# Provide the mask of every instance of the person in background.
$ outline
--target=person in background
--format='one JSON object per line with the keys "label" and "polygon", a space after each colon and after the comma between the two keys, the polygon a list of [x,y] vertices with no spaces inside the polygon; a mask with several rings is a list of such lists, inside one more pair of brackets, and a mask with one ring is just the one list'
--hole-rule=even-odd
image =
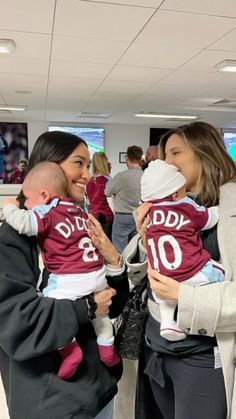
{"label": "person in background", "polygon": [[3,173],[4,159],[4,155],[7,153],[8,149],[8,144],[6,140],[2,134],[0,132],[0,183],[3,183]]}
{"label": "person in background", "polygon": [[[94,246],[87,232],[88,228],[87,223],[88,217],[86,212],[82,210],[80,206],[71,199],[66,197],[67,180],[63,171],[57,163],[47,162],[41,162],[29,171],[23,183],[22,190],[26,198],[25,203],[27,210],[19,208],[15,199],[9,198],[4,199],[3,213],[8,223],[21,234],[29,236],[37,236],[37,242],[42,250],[42,256],[45,266],[50,273],[47,287],[42,290],[45,297],[62,299],[67,298],[73,300],[87,296],[94,292],[103,290],[108,287],[106,277],[107,271],[102,257]],[[110,368],[121,360],[115,352],[114,343],[113,327],[109,315],[97,316],[92,321],[97,338],[98,349],[101,361]],[[62,360],[58,375],[61,379],[69,379],[74,375],[83,358],[83,352],[75,337],[72,342],[58,349]]]}
{"label": "person in background", "polygon": [[150,162],[155,160],[158,159],[158,146],[149,146],[146,151],[145,156],[145,162],[142,166],[142,170],[144,171],[148,166]]}
{"label": "person in background", "polygon": [[[146,326],[146,343],[144,357],[142,355],[137,382],[136,419],[153,419],[153,413],[149,408],[152,394],[165,419],[210,419],[236,419],[235,348],[236,320],[236,288],[235,284],[236,274],[235,256],[236,240],[236,219],[235,215],[236,201],[236,166],[228,154],[218,129],[205,122],[194,122],[169,131],[162,139],[160,145],[160,158],[176,166],[186,179],[189,196],[199,204],[209,207],[219,204],[219,225],[201,233],[201,237],[204,247],[215,261],[220,260],[225,270],[225,281],[197,287],[192,287],[176,281],[149,268],[149,280],[152,291],[159,298],[178,302],[177,323],[179,327],[189,329],[189,334],[185,340],[178,342],[170,342],[160,336],[160,318],[158,310],[155,311],[150,292],[148,304],[150,314]],[[129,271],[133,268],[144,275],[147,268],[147,261],[145,261],[145,231],[149,221],[146,217],[152,204],[144,203],[137,211],[137,228],[141,236],[129,251],[131,255],[139,255],[139,265],[135,259],[128,261]],[[150,389],[144,376],[149,377]]]}
{"label": "person in background", "polygon": [[141,147],[135,145],[128,147],[126,160],[127,170],[118,173],[111,179],[107,183],[105,189],[105,195],[109,197],[114,195],[114,209],[115,213],[112,230],[112,242],[120,254],[124,249],[129,241],[136,233],[136,227],[134,218],[132,213],[138,206],[140,202],[140,190],[141,188],[140,183],[142,175],[142,171],[140,165],[140,161],[142,157],[143,151]]}
{"label": "person in background", "polygon": [[93,154],[92,161],[92,167],[93,175],[87,185],[86,190],[89,201],[91,214],[95,216],[102,226],[105,233],[109,239],[111,239],[113,219],[114,215],[104,191],[106,186],[107,182],[110,178],[111,165],[105,153],[101,152],[97,152]]}
{"label": "person in background", "polygon": [[[122,372],[121,362],[110,369],[100,361],[94,329],[89,319],[95,315],[104,315],[109,312],[111,317],[117,317],[122,310],[127,299],[128,283],[126,275],[123,271],[121,257],[104,233],[99,223],[93,216],[89,215],[90,223],[88,233],[94,245],[103,257],[111,273],[107,278],[109,286],[106,290],[96,292],[91,299],[83,298],[73,301],[66,299],[42,298],[37,291],[47,284],[47,272],[43,272],[43,280],[40,286],[37,245],[35,237],[22,236],[4,221],[0,228],[0,345],[0,367],[10,418],[19,419],[27,418],[42,419],[63,419],[71,417],[82,419],[112,419],[113,399],[117,391],[117,384]],[[67,196],[79,204],[83,201],[85,189],[89,178],[90,157],[86,143],[78,137],[68,133],[55,131],[43,133],[35,143],[29,160],[28,171],[41,161],[50,161],[58,164],[63,170],[67,179]],[[57,349],[70,343],[74,336],[83,350],[83,359],[72,380],[64,381],[57,376],[61,361]],[[24,197],[21,193],[20,201],[24,203]]]}
{"label": "person in background", "polygon": [[14,170],[13,171],[9,179],[8,183],[13,184],[21,184],[23,183],[27,167],[27,161],[23,159],[19,161],[16,169]]}

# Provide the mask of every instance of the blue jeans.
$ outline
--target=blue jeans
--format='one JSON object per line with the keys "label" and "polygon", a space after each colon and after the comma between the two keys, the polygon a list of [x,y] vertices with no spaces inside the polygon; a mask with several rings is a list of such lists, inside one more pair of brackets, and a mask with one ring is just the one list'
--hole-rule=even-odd
{"label": "blue jeans", "polygon": [[119,253],[122,253],[124,249],[129,242],[132,238],[133,236],[137,234],[135,221],[133,216],[132,213],[122,214],[124,213],[115,213],[112,230],[112,242],[116,248]]}
{"label": "blue jeans", "polygon": [[3,162],[4,158],[2,153],[0,151],[0,178],[2,178],[3,170]]}
{"label": "blue jeans", "polygon": [[94,419],[112,419],[113,417],[113,409],[114,399],[112,399],[100,412]]}

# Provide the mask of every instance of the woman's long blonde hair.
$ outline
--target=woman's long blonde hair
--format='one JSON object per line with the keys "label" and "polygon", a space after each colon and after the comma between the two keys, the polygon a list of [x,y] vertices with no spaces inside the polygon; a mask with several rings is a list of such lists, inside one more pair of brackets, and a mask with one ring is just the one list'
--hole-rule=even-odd
{"label": "woman's long blonde hair", "polygon": [[108,158],[104,152],[97,152],[93,154],[92,161],[92,170],[94,175],[102,175],[109,176],[108,159]]}
{"label": "woman's long blonde hair", "polygon": [[217,205],[219,201],[220,186],[230,181],[236,181],[236,167],[234,162],[226,151],[225,145],[220,133],[216,128],[209,124],[204,122],[194,122],[171,130],[166,133],[161,139],[159,147],[160,153],[159,155],[160,159],[165,159],[165,152],[166,144],[171,135],[175,134],[181,137],[185,142],[193,151],[198,158],[201,164],[201,169],[198,180],[198,185],[201,185],[198,197],[202,205],[209,206]]}

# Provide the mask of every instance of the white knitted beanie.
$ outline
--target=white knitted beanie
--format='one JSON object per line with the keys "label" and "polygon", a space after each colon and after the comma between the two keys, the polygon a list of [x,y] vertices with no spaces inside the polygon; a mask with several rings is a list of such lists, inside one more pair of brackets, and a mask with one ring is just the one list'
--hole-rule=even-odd
{"label": "white knitted beanie", "polygon": [[166,162],[158,159],[150,162],[141,179],[141,197],[142,201],[149,201],[157,199],[161,199],[169,196],[174,193],[178,190],[186,183],[186,179],[178,170],[174,165],[167,164]]}

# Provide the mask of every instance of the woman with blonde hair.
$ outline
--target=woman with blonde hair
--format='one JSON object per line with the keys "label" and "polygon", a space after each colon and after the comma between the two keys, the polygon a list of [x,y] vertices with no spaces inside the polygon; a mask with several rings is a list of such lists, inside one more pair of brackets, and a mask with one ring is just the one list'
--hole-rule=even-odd
{"label": "woman with blonde hair", "polygon": [[110,240],[111,239],[112,225],[114,216],[104,192],[106,184],[109,179],[110,175],[111,165],[108,158],[104,152],[95,152],[92,158],[92,167],[93,175],[87,185],[86,190],[90,205],[90,210],[91,214],[95,216],[102,226],[104,231]]}

